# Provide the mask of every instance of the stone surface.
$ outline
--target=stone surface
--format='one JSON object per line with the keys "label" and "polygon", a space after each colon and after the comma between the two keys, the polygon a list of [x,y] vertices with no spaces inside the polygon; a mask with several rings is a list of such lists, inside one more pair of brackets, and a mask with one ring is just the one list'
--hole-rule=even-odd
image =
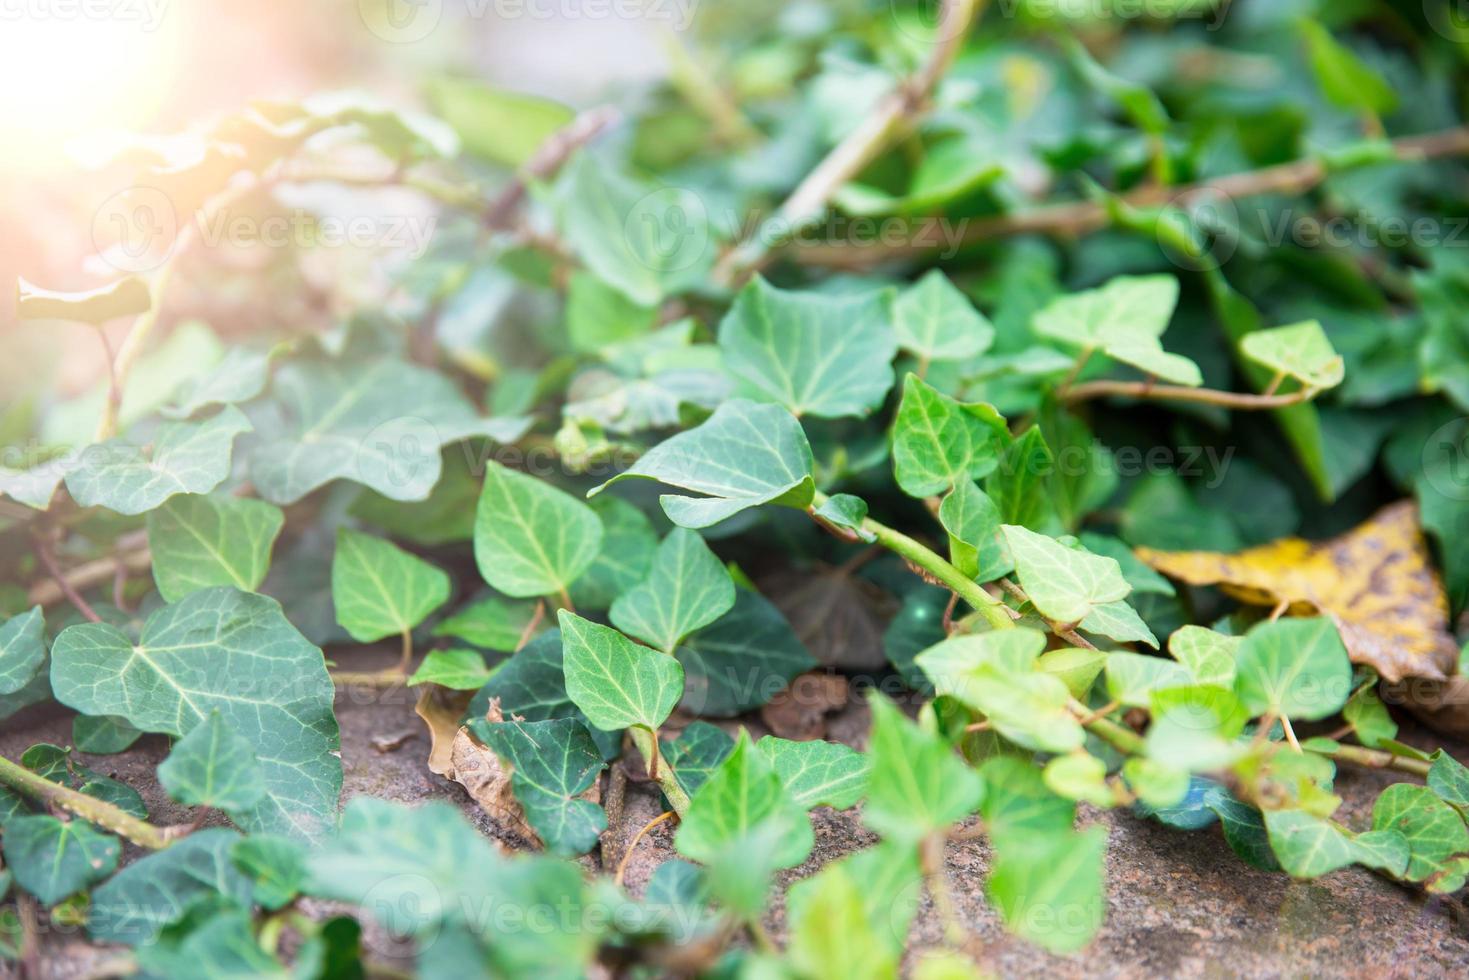
{"label": "stone surface", "polygon": [[[1451,903],[1431,900],[1360,869],[1346,869],[1310,883],[1249,869],[1232,854],[1216,828],[1182,833],[1125,813],[1084,810],[1082,822],[1102,822],[1109,830],[1107,919],[1087,953],[1065,958],[1049,956],[1007,935],[982,895],[990,854],[980,838],[950,845],[947,871],[959,911],[974,935],[973,952],[1002,976],[1105,977],[1462,976],[1469,967],[1469,924]],[[476,809],[462,788],[427,771],[428,737],[413,710],[416,691],[353,689],[339,693],[337,708],[342,730],[346,798],[367,795],[408,802],[445,798],[456,803],[483,832],[512,847],[518,839]],[[152,775],[167,751],[166,739],[148,735],[127,752],[111,756],[80,756],[84,764],[127,782],[142,793],[157,823],[183,822],[188,815],[165,797]],[[814,811],[816,849],[805,864],[785,874],[787,882],[813,873],[827,862],[875,841],[855,812]],[[0,754],[13,759],[36,741],[70,742],[70,712],[51,707],[31,709],[6,723],[0,735]],[[44,976],[84,976],[119,952],[90,946],[77,931],[46,930]],[[605,858],[615,863],[639,828],[659,814],[659,796],[634,772],[629,780],[623,814],[607,840]],[[1394,779],[1392,774],[1342,769],[1338,782],[1346,822],[1364,826],[1375,794]],[[625,882],[638,895],[658,864],[672,855],[672,827],[665,821],[644,836],[628,863]],[[914,949],[939,941],[941,926],[922,890],[904,898],[919,907],[909,945]],[[828,721],[830,736],[860,746],[866,735],[866,708],[856,703]],[[394,657],[387,651],[351,657],[351,670],[388,666]],[[784,902],[777,901],[766,924],[778,938],[783,932]],[[1427,746],[1434,736],[1408,728],[1404,738]],[[1454,744],[1455,755],[1469,759],[1465,745]],[[374,742],[400,744],[388,752],[374,746]],[[752,735],[764,733],[758,720],[751,720]],[[595,868],[596,853],[583,860]]]}

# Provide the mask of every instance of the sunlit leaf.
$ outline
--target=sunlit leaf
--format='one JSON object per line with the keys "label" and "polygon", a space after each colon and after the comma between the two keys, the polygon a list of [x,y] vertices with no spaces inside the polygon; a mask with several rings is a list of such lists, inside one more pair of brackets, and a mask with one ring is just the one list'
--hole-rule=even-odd
{"label": "sunlit leaf", "polygon": [[982,354],[994,341],[994,327],[968,300],[941,271],[935,269],[924,275],[918,282],[899,293],[893,304],[893,325],[899,346],[924,360],[959,360]]}
{"label": "sunlit leaf", "polygon": [[657,549],[648,579],[613,601],[608,617],[618,629],[667,653],[672,653],[682,638],[720,618],[735,604],[735,587],[728,571],[698,533],[684,528],[675,528]]}
{"label": "sunlit leaf", "polygon": [[756,745],[780,778],[791,798],[807,809],[823,805],[842,810],[854,806],[865,793],[869,763],[865,756],[842,744],[823,741],[797,742],[766,735]]}
{"label": "sunlit leaf", "polygon": [[88,291],[69,292],[45,290],[18,277],[16,311],[20,319],[48,319],[67,320],[98,325],[119,317],[138,315],[148,311],[153,303],[147,282],[136,276],[129,276],[110,284]]}
{"label": "sunlit leaf", "polygon": [[338,532],[331,574],[333,602],[338,622],[358,642],[366,643],[410,631],[448,600],[451,586],[449,576],[438,568],[384,540],[342,527]]}
{"label": "sunlit leaf", "polygon": [[1026,528],[1007,524],[1001,528],[1015,562],[1017,575],[1026,594],[1041,613],[1061,623],[1077,623],[1087,618],[1099,606],[1125,598],[1131,590],[1115,560],[1093,555],[1081,548],[1072,548],[1045,535],[1038,534]]}
{"label": "sunlit leaf", "polygon": [[474,550],[480,573],[490,585],[508,596],[519,597],[554,595],[565,591],[591,564],[602,545],[603,523],[587,505],[543,480],[493,463],[488,464],[476,516]]}
{"label": "sunlit leaf", "polygon": [[1351,665],[1332,619],[1322,618],[1288,619],[1258,624],[1247,633],[1238,650],[1235,689],[1241,700],[1254,715],[1266,714],[1312,720],[1327,717],[1341,709],[1351,692]]}
{"label": "sunlit leaf", "polygon": [[1240,343],[1241,351],[1252,360],[1273,372],[1296,380],[1303,386],[1311,388],[1331,388],[1341,384],[1344,377],[1344,360],[1334,349],[1319,322],[1313,320],[1293,325],[1255,331],[1245,336]]}
{"label": "sunlit leaf", "polygon": [[683,667],[672,657],[633,642],[615,630],[588,621],[562,609],[559,620],[563,641],[563,661],[567,694],[597,728],[613,730],[636,726],[656,731],[678,702],[683,690]]}
{"label": "sunlit leaf", "polygon": [[147,516],[148,540],[154,579],[163,598],[175,602],[194,590],[227,584],[243,591],[255,591],[264,580],[269,568],[271,550],[285,519],[279,508],[261,501],[241,498],[188,494],[170,498]]}
{"label": "sunlit leaf", "polygon": [[875,692],[870,701],[874,721],[870,738],[867,800],[862,812],[863,822],[887,839],[916,842],[932,832],[941,831],[972,813],[985,797],[985,783],[977,772],[968,767],[942,738],[909,720],[888,700]]}
{"label": "sunlit leaf", "polygon": [[904,379],[903,393],[893,429],[893,455],[895,476],[900,487],[911,496],[922,498],[948,491],[959,483],[981,478],[993,471],[998,463],[1003,442],[1008,436],[1003,418],[990,405],[961,403],[941,393],[912,373]]}

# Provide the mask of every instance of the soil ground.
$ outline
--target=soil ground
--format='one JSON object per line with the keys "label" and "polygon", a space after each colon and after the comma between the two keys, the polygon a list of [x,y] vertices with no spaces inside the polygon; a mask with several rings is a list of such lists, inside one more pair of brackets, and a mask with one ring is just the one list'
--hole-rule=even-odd
{"label": "soil ground", "polygon": [[[1306,883],[1251,869],[1234,856],[1216,828],[1192,832],[1177,831],[1127,813],[1083,809],[1083,821],[1105,824],[1109,833],[1106,922],[1086,953],[1066,958],[1049,956],[1006,934],[982,895],[990,854],[981,840],[949,845],[947,869],[959,911],[976,937],[975,947],[1000,976],[1091,977],[1461,977],[1469,973],[1469,923],[1456,903],[1432,900],[1354,867]],[[445,798],[457,804],[485,833],[512,842],[456,785],[428,772],[426,731],[413,709],[415,692],[353,690],[338,694],[346,799],[361,795],[411,802]],[[145,736],[130,751],[110,756],[80,756],[84,764],[127,782],[142,794],[156,823],[184,822],[187,814],[163,794],[152,775],[168,749],[162,736]],[[787,875],[797,879],[874,840],[855,811],[837,812],[822,807],[813,813],[816,845],[810,860]],[[91,945],[77,928],[45,928],[43,976],[89,977],[120,952]],[[70,713],[54,706],[28,710],[6,722],[0,735],[0,754],[15,760],[34,741],[70,742]],[[1336,786],[1345,799],[1342,815],[1350,825],[1365,826],[1373,797],[1395,776],[1342,768]],[[610,853],[620,855],[636,830],[659,813],[658,795],[644,784],[631,780]],[[665,823],[644,836],[629,862],[625,881],[638,895],[655,868],[672,854],[672,832]],[[860,745],[867,723],[865,707],[853,704],[827,721],[830,736]],[[940,925],[926,896],[914,895],[918,908],[910,943],[915,948],[940,940]],[[366,652],[351,659],[353,670],[388,665],[391,653]],[[1405,724],[1404,740],[1427,746],[1443,740]],[[768,924],[778,938],[783,930],[783,908],[777,905]],[[1458,758],[1469,761],[1469,745],[1448,743]],[[373,744],[409,735],[390,752]]]}

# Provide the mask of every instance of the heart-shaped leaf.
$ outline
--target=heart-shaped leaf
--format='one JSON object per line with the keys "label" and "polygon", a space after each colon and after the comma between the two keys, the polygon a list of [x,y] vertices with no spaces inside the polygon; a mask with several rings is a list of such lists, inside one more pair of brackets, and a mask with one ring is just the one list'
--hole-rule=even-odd
{"label": "heart-shaped leaf", "polygon": [[230,728],[216,708],[202,721],[195,725],[174,746],[168,757],[157,767],[159,781],[172,798],[185,805],[214,807],[232,814],[242,813],[255,806],[267,793],[265,775],[252,744]]}
{"label": "heart-shaped leaf", "polygon": [[979,355],[993,344],[995,332],[993,325],[981,314],[941,271],[935,269],[924,275],[918,282],[899,293],[893,304],[893,321],[896,338],[901,347],[925,361],[946,360],[961,360]]}
{"label": "heart-shaped leaf", "polygon": [[141,445],[118,437],[88,448],[65,475],[67,490],[81,507],[101,506],[128,516],[150,512],[176,494],[204,494],[213,490],[229,475],[233,442],[238,435],[252,428],[243,414],[229,405],[215,415],[200,421],[165,422],[148,445]]}
{"label": "heart-shaped leaf", "polygon": [[565,856],[587,853],[607,826],[607,815],[598,804],[578,798],[594,784],[605,765],[586,728],[574,718],[534,722],[514,721],[491,723],[480,718],[470,723],[470,730],[513,767],[512,784],[515,797],[525,811],[526,819],[552,853]]}
{"label": "heart-shaped leaf", "polygon": [[493,673],[485,664],[483,655],[473,650],[450,649],[432,651],[426,655],[423,661],[408,681],[408,687],[432,682],[454,690],[480,690],[489,680]]}
{"label": "heart-shaped leaf", "polygon": [[900,487],[911,496],[922,498],[948,491],[959,483],[983,477],[995,469],[1008,434],[1003,417],[990,405],[961,403],[941,393],[912,373],[906,377],[893,432],[893,455],[895,476]]}
{"label": "heart-shaped leaf", "polygon": [[870,700],[873,722],[870,739],[867,801],[862,812],[863,822],[887,839],[915,843],[931,833],[941,831],[976,810],[983,798],[986,786],[980,776],[957,756],[945,740],[909,721],[887,698],[875,693]]}
{"label": "heart-shaped leaf", "polygon": [[[987,886],[988,899],[1000,910],[1009,930],[1057,955],[1074,951],[1088,944],[1103,920],[1104,861],[1107,837],[1106,827],[1093,826],[1081,831],[1066,830],[1036,835],[1007,834],[996,841],[996,854]],[[1048,911],[1066,909],[1066,915],[1053,917]]]}
{"label": "heart-shaped leaf", "polygon": [[633,477],[652,479],[705,497],[663,495],[660,500],[671,521],[684,527],[705,528],[751,507],[772,503],[801,508],[809,506],[814,496],[813,461],[810,447],[798,421],[782,407],[734,399],[724,403],[704,424],[674,436],[653,447],[627,470],[590,492],[595,495],[617,481]]}
{"label": "heart-shaped leaf", "polygon": [[648,578],[613,602],[608,616],[618,629],[667,653],[672,653],[682,638],[722,617],[735,604],[735,587],[728,571],[695,531],[676,527],[659,546]]}
{"label": "heart-shaped leaf", "polygon": [[111,624],[89,623],[70,627],[58,636],[52,651],[51,682],[60,701],[84,713],[121,716],[140,730],[182,736],[218,708],[225,722],[254,748],[264,772],[268,796],[239,817],[245,829],[309,836],[322,834],[334,821],[341,782],[338,729],[333,712],[334,690],[321,653],[288,623],[275,600],[222,586],[196,592],[149,615],[137,644]]}
{"label": "heart-shaped leaf", "polygon": [[476,513],[474,548],[476,561],[483,578],[498,591],[515,598],[561,594],[591,565],[602,544],[603,524],[591,507],[546,482],[492,462],[488,466]]}
{"label": "heart-shaped leaf", "polygon": [[338,623],[358,642],[369,643],[390,636],[409,632],[449,599],[451,585],[449,576],[438,568],[384,540],[342,527],[338,532],[331,574],[333,602]]}
{"label": "heart-shaped leaf", "polygon": [[1336,352],[1319,322],[1312,320],[1292,325],[1255,331],[1244,336],[1240,343],[1241,350],[1249,359],[1278,374],[1294,379],[1307,388],[1323,389],[1335,387],[1343,381],[1345,374],[1343,358]]}
{"label": "heart-shaped leaf", "polygon": [[116,867],[121,848],[116,838],[97,830],[83,820],[76,819],[64,821],[49,815],[12,816],[4,825],[3,850],[6,863],[21,886],[49,907],[111,873]]}
{"label": "heart-shaped leaf", "polygon": [[244,498],[187,494],[170,498],[147,516],[148,541],[155,583],[166,602],[175,602],[194,590],[227,584],[243,591],[256,591],[268,572],[272,547],[284,523],[284,514],[272,504]]}
{"label": "heart-shaped leaf", "polygon": [[1098,351],[1172,383],[1197,387],[1203,381],[1198,365],[1186,358],[1163,351],[1160,341],[1178,303],[1178,279],[1167,275],[1140,276],[1120,276],[1097,288],[1060,297],[1036,314],[1032,324],[1036,333],[1088,352]]}
{"label": "heart-shaped leaf", "polygon": [[862,754],[841,743],[822,741],[799,742],[766,735],[755,745],[780,778],[787,792],[795,802],[808,810],[817,806],[829,806],[835,809],[844,809],[854,806],[865,793],[869,767],[868,759]]}
{"label": "heart-shaped leaf", "polygon": [[761,393],[765,399],[779,403],[796,416],[810,415],[825,418],[864,416],[880,406],[895,381],[891,362],[898,349],[892,326],[893,293],[888,290],[870,290],[853,295],[780,290],[757,276],[740,293],[719,326],[719,341],[727,369]]}
{"label": "heart-shaped leaf", "polygon": [[1408,845],[1409,855],[1405,871],[1400,872],[1412,881],[1422,881],[1443,870],[1450,858],[1469,852],[1469,831],[1462,816],[1427,787],[1400,783],[1389,787],[1380,794],[1373,807],[1372,826],[1375,831],[1395,831],[1403,836]]}
{"label": "heart-shaped leaf", "polygon": [[93,892],[88,911],[88,931],[96,940],[142,947],[154,942],[166,927],[183,919],[198,902],[217,901],[227,906],[249,908],[252,882],[230,861],[231,848],[242,839],[234,830],[211,828],[197,831],[166,848],[135,861]]}
{"label": "heart-shaped leaf", "polygon": [[1236,657],[1242,638],[1223,634],[1203,627],[1188,625],[1182,627],[1169,637],[1168,650],[1188,670],[1195,684],[1232,688],[1236,670]]}
{"label": "heart-shaped leaf", "polygon": [[1335,625],[1329,617],[1278,620],[1257,625],[1247,633],[1237,655],[1235,691],[1253,715],[1266,714],[1311,720],[1322,719],[1342,709],[1352,690],[1352,667]]}
{"label": "heart-shaped leaf", "polygon": [[636,726],[656,731],[676,705],[683,690],[683,667],[672,657],[633,642],[615,630],[588,621],[563,609],[558,616],[563,640],[563,663],[567,695],[596,727],[609,731]]}
{"label": "heart-shaped leaf", "polygon": [[1044,615],[1061,623],[1078,623],[1087,618],[1099,606],[1125,598],[1132,591],[1115,559],[1093,555],[1081,547],[1072,548],[1052,538],[1015,525],[1004,525],[1001,529],[1014,559],[1018,578],[1031,602]]}

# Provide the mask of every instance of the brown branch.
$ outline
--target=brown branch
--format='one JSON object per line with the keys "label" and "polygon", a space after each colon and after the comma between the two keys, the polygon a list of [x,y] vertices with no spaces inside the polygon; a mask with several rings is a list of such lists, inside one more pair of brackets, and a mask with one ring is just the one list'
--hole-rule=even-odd
{"label": "brown branch", "polygon": [[68,590],[77,591],[113,580],[120,567],[130,572],[141,572],[151,566],[151,554],[146,545],[136,549],[94,560],[78,566],[66,572],[59,578],[52,576],[34,584],[29,590],[27,600],[30,605],[51,606],[68,598]]}
{"label": "brown branch", "polygon": [[81,615],[91,622],[100,622],[101,618],[83,597],[61,569],[53,551],[51,543],[43,532],[34,535],[34,549],[38,559],[59,591]]}
{"label": "brown branch", "polygon": [[1309,401],[1319,393],[1321,389],[1305,388],[1286,394],[1249,394],[1173,385],[1159,385],[1146,381],[1113,381],[1101,380],[1076,385],[1063,391],[1061,396],[1068,404],[1109,396],[1118,396],[1142,399],[1201,403],[1242,410],[1260,410],[1281,408]]}
{"label": "brown branch", "polygon": [[159,850],[184,833],[183,828],[161,828],[135,817],[112,804],[51,781],[7,759],[0,758],[0,783],[41,802],[58,807],[146,848]]}
{"label": "brown branch", "polygon": [[[1302,194],[1316,187],[1330,174],[1330,168],[1320,159],[1309,158],[1169,188],[1149,185],[1118,196],[1125,205],[1150,208],[1171,202],[1186,203],[1198,197],[1221,197],[1232,200],[1265,194]],[[1110,221],[1107,205],[1101,202],[1077,201],[1039,207],[1028,211],[967,220],[957,247],[1010,236],[1032,233],[1074,238],[1106,227]],[[909,243],[894,247],[876,243],[851,243],[800,248],[796,257],[803,264],[834,268],[860,269],[890,261],[922,257],[946,242],[943,225],[954,219],[928,218],[915,224]],[[1394,156],[1400,162],[1415,162],[1469,154],[1469,127],[1461,127],[1392,141]]]}
{"label": "brown branch", "polygon": [[521,170],[519,175],[490,203],[483,213],[482,220],[488,228],[508,230],[513,226],[513,217],[525,197],[528,185],[534,181],[544,181],[554,176],[577,149],[588,143],[606,129],[620,121],[621,113],[612,106],[599,106],[580,114],[567,125],[550,136],[534,153]]}
{"label": "brown branch", "polygon": [[931,95],[957,55],[972,24],[977,20],[985,0],[945,0],[936,42],[925,65],[898,86],[808,174],[770,220],[761,223],[752,234],[722,258],[714,271],[714,280],[735,287],[766,266],[771,259],[775,236],[769,233],[793,230],[818,217],[838,190],[858,174],[895,141],[898,136],[926,110]]}

